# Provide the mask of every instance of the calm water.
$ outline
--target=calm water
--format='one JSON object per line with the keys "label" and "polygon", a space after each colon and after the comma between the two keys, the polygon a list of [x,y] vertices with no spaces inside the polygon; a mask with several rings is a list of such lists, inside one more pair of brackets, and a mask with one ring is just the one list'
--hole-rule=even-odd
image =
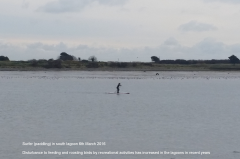
{"label": "calm water", "polygon": [[[240,103],[240,86],[240,73],[226,72],[160,72],[160,76],[155,76],[156,72],[76,72],[0,72],[0,81],[1,85],[0,94],[0,158],[7,159],[36,159],[41,158],[48,159],[83,158],[94,159],[129,158],[127,159],[150,158],[155,159],[159,158],[174,159],[180,158],[235,159],[240,159]],[[94,155],[23,155],[22,151],[130,151],[171,151],[176,152],[203,151],[210,152],[210,155]],[[21,142],[53,142],[57,143],[64,142],[72,143],[85,142],[105,142],[106,146],[23,146]],[[114,92],[119,81],[122,85],[119,92],[128,92],[131,94],[106,94],[106,92]]]}

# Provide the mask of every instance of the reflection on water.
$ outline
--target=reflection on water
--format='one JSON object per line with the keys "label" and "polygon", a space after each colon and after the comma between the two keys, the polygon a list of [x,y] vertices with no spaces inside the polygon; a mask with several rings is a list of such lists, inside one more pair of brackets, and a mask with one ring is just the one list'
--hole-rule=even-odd
{"label": "reflection on water", "polygon": [[[1,72],[0,77],[1,88],[0,93],[1,106],[0,113],[0,134],[2,142],[0,146],[0,157],[12,159],[21,158],[33,159],[44,158],[78,158],[82,156],[51,156],[21,155],[22,151],[128,151],[210,151],[211,155],[202,156],[198,155],[175,155],[149,156],[149,158],[212,158],[216,159],[239,158],[240,145],[239,110],[239,95],[240,73],[234,72],[160,72],[158,77],[155,72],[74,72]],[[62,147],[43,146],[35,147],[22,146],[22,142],[67,142],[71,143],[82,142],[98,142],[106,142],[106,146]],[[147,158],[143,155],[137,156],[112,156],[104,155],[92,156],[86,158]],[[119,81],[121,83],[120,92],[130,92],[130,94],[106,94],[106,92],[114,92]]]}

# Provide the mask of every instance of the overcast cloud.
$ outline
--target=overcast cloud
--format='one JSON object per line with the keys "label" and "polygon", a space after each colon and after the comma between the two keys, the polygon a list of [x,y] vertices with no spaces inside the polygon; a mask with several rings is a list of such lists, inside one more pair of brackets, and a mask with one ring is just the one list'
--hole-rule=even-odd
{"label": "overcast cloud", "polygon": [[36,10],[38,11],[42,11],[52,13],[56,13],[73,12],[80,11],[85,8],[85,7],[94,3],[102,5],[122,5],[126,3],[128,1],[126,0],[56,0],[58,1],[53,1],[49,2],[43,6],[40,7]]}
{"label": "overcast cloud", "polygon": [[231,3],[240,3],[240,1],[238,0],[204,0],[202,1],[209,2],[218,2]]}
{"label": "overcast cloud", "polygon": [[187,31],[185,32],[191,31],[195,31],[199,32],[206,31],[211,31],[216,30],[218,29],[214,26],[210,24],[195,22],[197,21],[191,21],[187,23],[180,26],[179,29],[182,31]]}
{"label": "overcast cloud", "polygon": [[150,61],[150,57],[154,55],[159,56],[163,59],[225,59],[233,54],[240,57],[240,45],[238,32],[240,27],[240,0],[167,0],[163,1],[155,0],[36,0],[32,1],[28,0],[1,0],[0,5],[0,55],[8,56],[12,60],[44,59],[57,58],[61,52],[66,52],[80,58],[85,59],[92,55],[97,56],[100,61],[142,61]]}
{"label": "overcast cloud", "polygon": [[229,56],[235,54],[239,54],[240,50],[240,44],[228,45],[217,41],[213,39],[206,39],[190,47],[182,46],[177,40],[173,38],[169,38],[162,44],[157,47],[131,48],[118,48],[120,49],[105,47],[92,47],[87,45],[83,45],[69,46],[62,42],[54,45],[44,44],[40,42],[22,45],[20,46],[0,42],[0,52],[9,52],[8,57],[12,60],[19,60],[42,59],[51,59],[49,58],[57,59],[61,52],[65,52],[78,58],[79,57],[82,59],[88,59],[91,55],[95,55],[99,61],[137,61],[151,62],[150,56],[159,56],[162,60],[167,59],[198,59],[202,60],[211,59],[228,59]]}

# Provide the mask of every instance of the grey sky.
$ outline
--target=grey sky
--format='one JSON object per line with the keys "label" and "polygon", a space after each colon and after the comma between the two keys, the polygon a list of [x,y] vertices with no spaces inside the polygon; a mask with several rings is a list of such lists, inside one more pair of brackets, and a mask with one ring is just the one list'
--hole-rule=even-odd
{"label": "grey sky", "polygon": [[230,3],[240,3],[240,1],[238,0],[203,0],[206,2],[217,2]]}
{"label": "grey sky", "polygon": [[8,57],[13,60],[23,60],[45,58],[55,58],[63,51],[86,60],[89,56],[94,55],[101,61],[117,61],[118,59],[122,61],[151,61],[150,57],[154,55],[164,59],[221,59],[226,58],[233,54],[240,57],[240,43],[238,35],[240,24],[239,18],[240,14],[240,1],[234,0],[131,0],[36,0],[32,1],[28,0],[1,0],[0,5],[0,54]]}
{"label": "grey sky", "polygon": [[46,3],[45,5],[41,6],[36,10],[41,11],[52,13],[58,13],[71,12],[80,11],[86,7],[90,5],[98,4],[103,5],[122,5],[126,3],[128,1],[126,0],[57,0]]}
{"label": "grey sky", "polygon": [[192,31],[200,32],[205,31],[211,31],[216,30],[218,29],[214,26],[210,24],[203,23],[199,23],[195,21],[191,21],[187,23],[180,26],[179,29],[182,31],[187,31],[185,32]]}

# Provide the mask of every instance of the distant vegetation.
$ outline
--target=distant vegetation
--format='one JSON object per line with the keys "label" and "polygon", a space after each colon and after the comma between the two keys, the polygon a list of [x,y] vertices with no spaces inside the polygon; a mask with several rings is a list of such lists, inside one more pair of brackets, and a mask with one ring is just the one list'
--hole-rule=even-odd
{"label": "distant vegetation", "polygon": [[97,62],[97,58],[94,56],[90,56],[88,60],[92,62]]}
{"label": "distant vegetation", "polygon": [[157,56],[152,56],[151,59],[153,62],[160,62],[160,58],[156,57]]}
{"label": "distant vegetation", "polygon": [[66,53],[67,52],[62,52],[59,57],[59,60],[67,61],[68,59],[70,61],[74,60],[75,57]]}
{"label": "distant vegetation", "polygon": [[0,68],[17,69],[30,69],[34,68],[43,69],[48,69],[52,68],[61,69],[75,69],[79,70],[90,69],[94,69],[98,68],[101,70],[119,70],[117,69],[124,70],[240,70],[239,60],[234,54],[227,59],[217,60],[218,59],[206,60],[186,60],[182,59],[170,60],[161,60],[156,56],[151,56],[152,62],[115,62],[117,61],[104,62],[98,61],[95,56],[89,56],[88,60],[82,59],[82,61],[80,57],[76,58],[76,57],[65,52],[62,52],[56,60],[52,59],[47,60],[45,59],[40,59],[38,60],[34,59],[26,61],[9,61],[9,58],[4,56],[0,56]]}
{"label": "distant vegetation", "polygon": [[236,63],[239,63],[239,59],[234,55],[233,55],[229,57],[231,64],[232,62],[235,66]]}
{"label": "distant vegetation", "polygon": [[9,61],[9,58],[4,56],[0,56],[0,61]]}

